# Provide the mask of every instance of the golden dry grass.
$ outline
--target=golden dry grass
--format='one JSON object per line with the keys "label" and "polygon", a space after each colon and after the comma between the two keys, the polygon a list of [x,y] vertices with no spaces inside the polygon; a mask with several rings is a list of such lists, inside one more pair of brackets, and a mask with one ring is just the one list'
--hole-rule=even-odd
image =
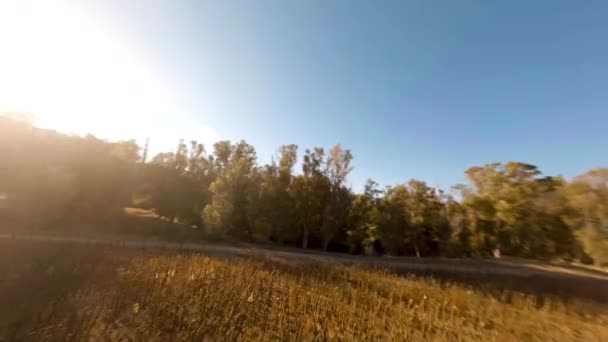
{"label": "golden dry grass", "polygon": [[405,277],[380,270],[368,270],[349,266],[261,257],[220,259],[189,253],[143,251],[98,246],[52,245],[39,242],[1,241],[0,246],[0,274],[5,275],[0,283],[0,337],[9,340],[40,341],[51,340],[138,341],[195,340],[413,340],[457,341],[462,340],[501,341],[604,341],[608,335],[608,310],[604,304],[574,300],[565,302],[557,298],[544,299],[541,303],[533,296],[515,292],[489,293],[453,284],[440,283],[429,278]]}

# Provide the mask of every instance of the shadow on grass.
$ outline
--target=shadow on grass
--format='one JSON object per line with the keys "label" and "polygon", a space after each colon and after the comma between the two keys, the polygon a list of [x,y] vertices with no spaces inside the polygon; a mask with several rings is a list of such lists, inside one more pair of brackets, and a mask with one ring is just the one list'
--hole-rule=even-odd
{"label": "shadow on grass", "polygon": [[110,215],[95,217],[66,217],[42,224],[26,224],[15,221],[5,221],[0,230],[0,234],[30,235],[65,236],[76,238],[85,237],[101,237],[123,239],[152,239],[168,241],[198,241],[202,235],[200,229],[184,224],[170,221],[160,217],[150,210],[134,208],[124,208],[126,209],[114,212]]}
{"label": "shadow on grass", "polygon": [[17,340],[29,340],[23,333],[34,333],[29,329],[39,321],[43,322],[57,310],[67,305],[66,298],[88,284],[98,280],[109,279],[121,262],[117,258],[111,261],[104,257],[104,251],[94,250],[86,246],[62,244],[43,245],[38,242],[30,242],[5,240],[0,242],[0,301],[0,339]]}
{"label": "shadow on grass", "polygon": [[[268,255],[290,262],[305,262],[320,263],[324,259],[340,264],[367,267],[373,269],[382,269],[403,276],[413,275],[418,277],[434,279],[441,284],[454,284],[475,290],[489,293],[499,300],[509,303],[513,294],[517,292],[534,296],[537,305],[541,305],[548,299],[558,298],[565,303],[574,300],[581,300],[608,304],[608,278],[605,273],[600,270],[591,273],[586,267],[581,267],[587,274],[576,274],[530,267],[524,263],[508,262],[504,263],[491,260],[397,258],[388,261],[381,258],[318,255],[310,258],[309,254],[285,253],[272,253]],[[595,277],[590,275],[598,275],[603,277]]]}
{"label": "shadow on grass", "polygon": [[[159,218],[148,211],[132,212],[127,211],[114,223],[99,223],[83,228],[87,223],[75,222],[63,227],[57,227],[57,234],[71,234],[83,232],[102,233],[119,238],[156,239],[160,241],[187,242],[195,253],[202,253],[221,258],[236,257],[249,257],[253,255],[266,255],[290,261],[307,262],[317,262],[330,261],[335,263],[387,269],[400,275],[414,275],[432,278],[444,283],[453,283],[493,294],[497,298],[506,302],[510,301],[508,293],[517,292],[534,295],[540,305],[548,298],[557,297],[565,301],[579,299],[608,304],[608,272],[575,265],[550,264],[523,260],[491,260],[416,258],[386,258],[353,256],[281,247],[264,249],[254,245],[245,248],[215,244],[196,245],[203,237],[199,230],[186,225],[167,221]],[[39,277],[34,276],[26,282],[37,288],[21,289],[9,280],[0,283],[0,296],[7,299],[7,304],[2,303],[4,308],[14,306],[20,302],[14,298],[24,298],[26,304],[29,300],[28,293],[34,293],[49,300],[80,286],[88,275],[64,273],[66,287],[55,289],[45,283],[44,268],[51,264],[53,260],[65,258],[66,254],[47,252],[51,254],[38,257]],[[0,274],[10,274],[3,267],[6,260],[19,260],[14,256],[6,256],[7,251],[1,250]],[[568,273],[545,268],[553,266],[572,271]],[[7,309],[0,308],[0,324],[6,321],[3,312]],[[70,246],[70,249],[87,251],[85,246]],[[67,257],[82,258],[74,252],[67,253]],[[91,252],[89,258],[94,258],[95,254]]]}
{"label": "shadow on grass", "polygon": [[120,219],[119,223],[113,228],[114,232],[120,235],[124,235],[134,237],[151,237],[169,241],[195,241],[203,237],[200,229],[191,227],[191,226],[161,218],[153,214],[149,211],[141,210],[135,210],[132,208],[128,208]]}
{"label": "shadow on grass", "polygon": [[594,278],[577,275],[563,274],[557,275],[553,272],[541,271],[530,274],[488,274],[481,273],[469,274],[460,272],[421,270],[411,270],[395,269],[394,271],[402,275],[408,275],[412,274],[418,276],[429,277],[444,283],[452,283],[487,292],[499,299],[508,303],[513,292],[518,292],[535,296],[537,306],[542,305],[546,299],[558,298],[565,302],[575,299],[603,303],[608,303],[608,280]]}

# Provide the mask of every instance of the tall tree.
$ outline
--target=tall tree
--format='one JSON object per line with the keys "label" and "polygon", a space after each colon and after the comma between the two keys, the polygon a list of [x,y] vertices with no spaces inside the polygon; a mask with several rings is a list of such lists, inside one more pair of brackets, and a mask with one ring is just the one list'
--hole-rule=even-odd
{"label": "tall tree", "polygon": [[596,168],[576,177],[568,186],[567,193],[571,206],[575,209],[570,221],[578,235],[586,253],[593,257],[598,264],[608,264],[608,168]]}
{"label": "tall tree", "polygon": [[403,253],[406,239],[406,230],[409,225],[408,216],[405,209],[407,201],[409,195],[406,186],[399,184],[394,186],[388,186],[385,191],[385,195],[380,202],[380,206],[382,214],[380,219],[379,226],[378,237],[382,247],[389,255],[398,255]]}
{"label": "tall tree", "polygon": [[394,255],[441,256],[489,256],[497,249],[507,255],[535,258],[586,259],[589,255],[599,264],[608,264],[608,168],[597,168],[568,181],[561,177],[544,176],[535,165],[519,162],[493,163],[469,168],[466,172],[469,184],[455,187],[461,195],[453,197],[418,180],[387,187],[385,191],[379,191],[377,182],[368,181],[362,193],[353,193],[345,182],[352,168],[352,153],[337,144],[326,153],[321,147],[304,151],[301,174],[294,174],[297,157],[297,145],[281,145],[272,163],[258,167],[255,149],[244,141],[236,143],[221,141],[215,144],[211,155],[196,141],[180,142],[175,150],[158,154],[148,162],[133,141],[109,142],[90,136],[70,136],[32,126],[27,115],[0,116],[0,157],[5,167],[0,167],[0,209],[4,219],[25,226],[42,228],[62,225],[68,221],[103,223],[110,227],[112,219],[122,215],[124,206],[133,204],[152,209],[167,220],[201,227],[208,233],[266,240],[332,250],[349,248],[352,254],[371,246]]}
{"label": "tall tree", "polygon": [[327,250],[329,244],[339,231],[341,229],[345,227],[347,216],[347,210],[350,203],[350,190],[346,188],[344,184],[348,175],[352,169],[351,164],[353,157],[350,151],[342,148],[339,143],[331,148],[327,159],[326,176],[329,182],[329,197],[325,205],[323,213],[323,221],[321,229],[323,250]]}
{"label": "tall tree", "polygon": [[295,204],[290,192],[292,186],[293,176],[293,171],[297,158],[297,145],[284,145],[279,148],[277,156],[278,164],[273,160],[270,164],[263,167],[260,176],[260,196],[258,204],[259,208],[257,222],[260,230],[264,231],[267,236],[273,240],[281,242],[287,241],[294,242],[298,239],[295,233],[295,215],[294,208]]}
{"label": "tall tree", "polygon": [[405,202],[405,209],[409,226],[406,232],[406,244],[411,251],[417,256],[426,255],[437,255],[442,241],[440,241],[444,235],[442,231],[445,227],[444,220],[443,204],[438,195],[436,189],[430,187],[424,182],[412,179],[408,182],[407,187],[408,195]]}
{"label": "tall tree", "polygon": [[302,248],[307,248],[311,234],[321,234],[321,226],[323,223],[323,211],[326,207],[330,196],[330,183],[326,175],[325,156],[323,148],[318,147],[311,150],[307,149],[304,154],[302,166],[302,174],[295,177],[290,188],[290,194],[293,200],[296,213],[295,218],[296,225],[300,230]]}
{"label": "tall tree", "polygon": [[494,163],[468,169],[466,172],[473,185],[473,190],[465,193],[463,203],[471,213],[469,217],[473,233],[473,245],[477,250],[488,253],[497,246],[509,254],[528,257],[532,256],[571,255],[572,246],[565,243],[569,238],[571,232],[561,214],[567,211],[560,199],[560,188],[564,185],[564,181],[557,178],[541,177],[541,173],[534,165],[518,162],[509,162],[504,164]]}
{"label": "tall tree", "polygon": [[379,203],[382,192],[378,187],[378,183],[369,178],[365,184],[363,194],[354,194],[350,204],[348,222],[347,239],[351,253],[359,253],[363,249],[368,248],[372,248],[378,237],[378,228],[381,218],[381,211],[379,207]]}
{"label": "tall tree", "polygon": [[210,233],[220,235],[226,234],[251,236],[252,228],[249,220],[250,214],[249,208],[252,198],[249,194],[253,192],[252,187],[258,185],[251,181],[257,178],[257,171],[255,149],[243,140],[234,145],[227,141],[222,141],[214,145],[214,155],[216,179],[211,184],[209,188],[212,194],[211,203],[204,208],[203,216],[207,228]]}

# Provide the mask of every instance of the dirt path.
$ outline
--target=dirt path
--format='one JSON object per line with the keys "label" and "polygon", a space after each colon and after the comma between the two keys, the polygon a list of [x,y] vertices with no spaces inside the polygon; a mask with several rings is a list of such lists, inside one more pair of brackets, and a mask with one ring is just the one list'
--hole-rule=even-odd
{"label": "dirt path", "polygon": [[318,262],[330,262],[339,264],[386,269],[394,273],[404,275],[414,274],[421,276],[430,276],[439,281],[444,281],[495,293],[499,299],[503,293],[513,291],[531,294],[541,303],[546,296],[554,296],[566,299],[574,298],[604,303],[608,303],[608,271],[577,265],[544,263],[527,260],[503,259],[462,259],[395,257],[368,257],[273,246],[264,246],[241,243],[232,244],[204,242],[171,242],[155,240],[104,238],[34,235],[20,235],[0,234],[0,240],[33,241],[51,243],[95,245],[158,250],[170,250],[194,252],[222,258],[261,256],[285,263]]}
{"label": "dirt path", "polygon": [[608,281],[608,271],[587,267],[572,265],[551,264],[525,260],[460,259],[436,258],[388,257],[368,257],[316,251],[306,251],[288,247],[282,248],[267,248],[251,244],[241,244],[237,246],[204,242],[172,242],[153,240],[124,240],[120,239],[33,235],[22,235],[0,234],[0,239],[10,239],[98,245],[107,245],[137,248],[146,248],[190,251],[225,257],[260,255],[294,261],[302,260],[315,261],[329,261],[338,263],[382,267],[398,270],[453,272],[464,273],[475,273],[522,276],[528,276],[539,275],[558,278],[575,276],[592,278]]}

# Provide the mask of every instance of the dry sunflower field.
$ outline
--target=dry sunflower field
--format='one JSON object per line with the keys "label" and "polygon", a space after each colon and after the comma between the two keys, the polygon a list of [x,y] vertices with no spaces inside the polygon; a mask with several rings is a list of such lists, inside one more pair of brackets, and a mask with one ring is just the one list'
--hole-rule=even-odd
{"label": "dry sunflower field", "polygon": [[472,286],[420,276],[396,274],[388,270],[339,265],[327,262],[287,260],[273,257],[211,257],[198,253],[21,241],[0,241],[0,341],[167,341],[240,340],[347,341],[381,340],[436,341],[606,341],[608,337],[608,309],[605,303],[570,298],[546,297],[540,300],[536,296],[515,291],[491,292]]}

